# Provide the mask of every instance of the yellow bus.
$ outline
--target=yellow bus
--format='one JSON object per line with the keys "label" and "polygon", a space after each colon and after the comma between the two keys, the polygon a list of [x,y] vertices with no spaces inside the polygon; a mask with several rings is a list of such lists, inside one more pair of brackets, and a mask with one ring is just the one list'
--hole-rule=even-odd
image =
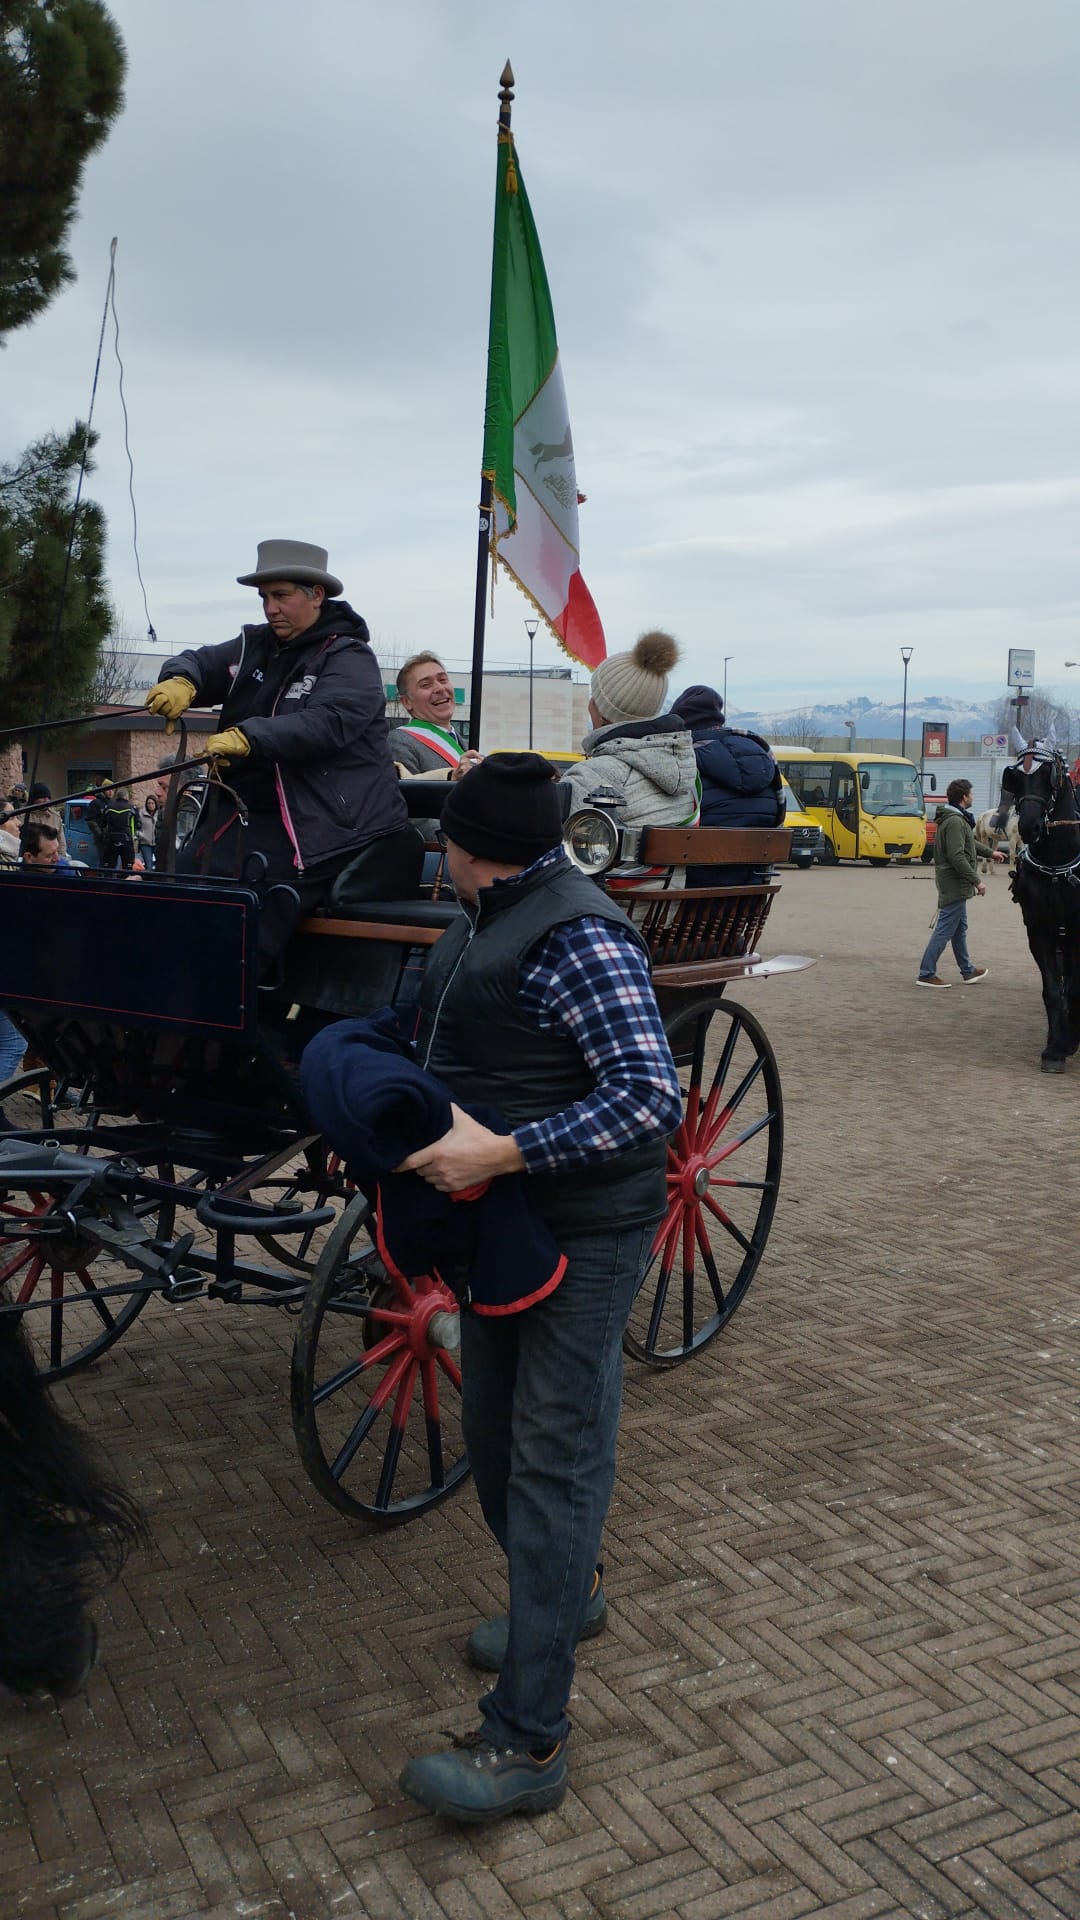
{"label": "yellow bus", "polygon": [[824,864],[867,858],[874,865],[920,861],[926,841],[924,797],[919,772],[912,762],[900,756],[852,752],[817,752],[779,742],[772,749],[781,773],[794,792],[801,808],[822,828],[824,843],[817,857]]}

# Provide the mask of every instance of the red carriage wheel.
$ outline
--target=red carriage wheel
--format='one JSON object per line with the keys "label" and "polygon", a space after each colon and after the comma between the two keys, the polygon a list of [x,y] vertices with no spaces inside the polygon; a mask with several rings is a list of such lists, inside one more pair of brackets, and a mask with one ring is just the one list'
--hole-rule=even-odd
{"label": "red carriage wheel", "polygon": [[[0,1198],[0,1219],[5,1223],[0,1243],[0,1293],[8,1304],[29,1309],[21,1316],[42,1378],[61,1379],[92,1362],[124,1334],[146,1304],[150,1289],[126,1267],[106,1257],[92,1239],[74,1224],[69,1231],[49,1231],[66,1219],[64,1199],[41,1190]],[[156,1215],[153,1226],[154,1237],[171,1238],[174,1208],[170,1199],[138,1202],[132,1210],[141,1217]],[[26,1222],[25,1233],[20,1231],[17,1222]],[[107,1291],[130,1286],[132,1291]]]}
{"label": "red carriage wheel", "polygon": [[739,1005],[714,995],[675,1012],[665,1023],[685,1095],[683,1122],[669,1144],[667,1178],[668,1203],[624,1339],[625,1352],[657,1368],[675,1365],[713,1340],[741,1303],[760,1261],[775,1212],[782,1158],[783,1116],[779,1077],[772,1049],[759,1022]]}
{"label": "red carriage wheel", "polygon": [[292,1418],[300,1456],[312,1482],[327,1500],[351,1515],[385,1525],[405,1522],[443,1501],[468,1474],[460,1417],[461,1372],[456,1349],[457,1307],[453,1295],[440,1281],[389,1280],[369,1238],[370,1207],[356,1194],[328,1240],[304,1300],[293,1351],[291,1386]]}

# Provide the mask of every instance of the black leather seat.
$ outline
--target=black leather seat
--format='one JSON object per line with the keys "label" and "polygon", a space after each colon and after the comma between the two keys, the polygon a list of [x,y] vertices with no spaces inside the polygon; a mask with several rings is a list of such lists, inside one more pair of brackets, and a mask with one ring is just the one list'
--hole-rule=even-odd
{"label": "black leather seat", "polygon": [[377,902],[410,900],[418,894],[424,858],[424,840],[411,824],[369,843],[338,873],[325,905],[325,910],[331,913],[346,914],[353,908]]}
{"label": "black leather seat", "polygon": [[452,898],[436,901],[412,899],[359,902],[341,905],[332,900],[324,910],[327,916],[373,924],[414,926],[444,930],[455,923],[461,911],[456,901]]}

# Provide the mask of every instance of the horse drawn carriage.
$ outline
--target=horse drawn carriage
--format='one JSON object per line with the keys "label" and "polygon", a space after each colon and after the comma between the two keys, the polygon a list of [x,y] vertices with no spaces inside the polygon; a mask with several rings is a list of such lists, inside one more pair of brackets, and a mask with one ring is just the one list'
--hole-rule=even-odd
{"label": "horse drawn carriage", "polygon": [[[292,1422],[301,1459],[318,1491],[346,1513],[379,1523],[402,1522],[443,1500],[468,1472],[459,1426],[458,1301],[439,1279],[390,1277],[376,1251],[371,1207],[305,1113],[295,1066],[305,1040],[328,1020],[414,999],[425,955],[459,909],[419,889],[424,844],[409,828],[388,898],[387,845],[377,842],[340,876],[326,908],[301,923],[276,988],[258,987],[253,962],[259,900],[251,884],[153,875],[0,873],[0,1003],[19,1023],[38,1062],[0,1091],[34,1105],[33,1124],[0,1143],[0,1313],[20,1315],[46,1377],[69,1376],[117,1343],[152,1298],[274,1308],[296,1318],[291,1377]],[[730,984],[809,966],[798,955],[761,959],[757,946],[777,889],[768,869],[790,852],[785,830],[646,829],[637,854],[652,869],[725,861],[760,865],[761,883],[731,889],[628,885],[617,896],[643,933],[684,1093],[683,1120],[668,1149],[668,1206],[626,1336],[627,1351],[650,1367],[669,1368],[709,1344],[735,1312],[761,1259],[777,1202],[784,1119],[775,1057],[758,1019],[728,997]],[[618,827],[595,812],[569,823],[570,852],[600,879],[620,853]],[[446,785],[413,780],[406,791],[414,815],[437,816]]]}

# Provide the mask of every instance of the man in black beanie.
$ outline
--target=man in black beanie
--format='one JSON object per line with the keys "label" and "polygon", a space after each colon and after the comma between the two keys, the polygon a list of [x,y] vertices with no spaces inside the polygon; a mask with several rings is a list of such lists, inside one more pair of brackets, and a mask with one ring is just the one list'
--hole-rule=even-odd
{"label": "man in black beanie", "polygon": [[432,1810],[469,1822],[555,1807],[565,1795],[569,1699],[577,1640],[602,1630],[607,1611],[597,1558],[614,1478],[623,1330],[666,1203],[666,1139],[682,1118],[678,1081],[650,981],[647,948],[623,912],[568,860],[562,845],[560,805],[551,767],[536,753],[492,754],[453,786],[442,815],[449,873],[463,912],[431,953],[422,994],[417,1059],[448,1084],[457,1102],[488,1102],[503,1113],[513,1131],[496,1135],[454,1106],[450,1132],[402,1164],[444,1191],[455,1192],[511,1172],[525,1174],[528,1200],[568,1260],[555,1292],[506,1318],[462,1314],[463,1429],[484,1516],[507,1558],[511,1612],[474,1629],[466,1650],[471,1663],[500,1676],[480,1703],[481,1725],[443,1752],[411,1760],[400,1778],[406,1792]]}

